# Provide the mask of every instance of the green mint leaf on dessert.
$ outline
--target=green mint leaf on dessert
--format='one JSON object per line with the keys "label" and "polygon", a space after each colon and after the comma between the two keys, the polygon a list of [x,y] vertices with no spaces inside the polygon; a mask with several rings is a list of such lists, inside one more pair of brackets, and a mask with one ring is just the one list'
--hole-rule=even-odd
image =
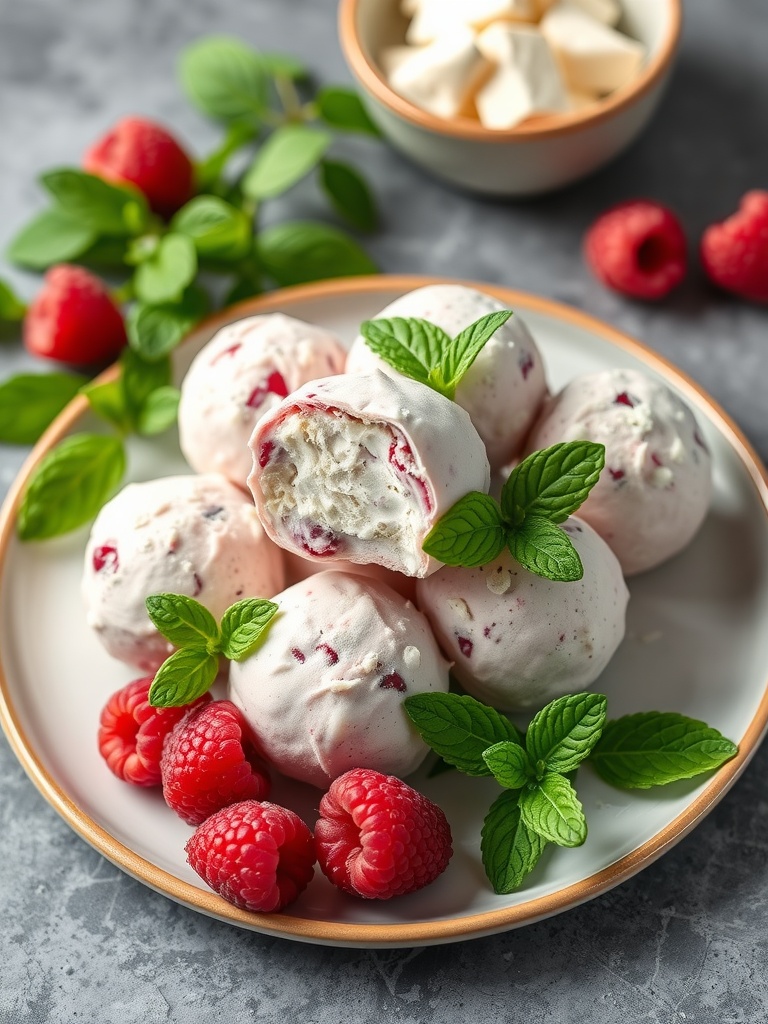
{"label": "green mint leaf on dessert", "polygon": [[432,368],[438,365],[441,351],[450,341],[449,336],[439,328],[425,320],[406,318],[382,318],[363,322],[360,329],[368,347],[378,356],[400,373],[428,386],[432,386],[431,376]]}
{"label": "green mint leaf on dessert", "polygon": [[502,490],[501,505],[505,516],[512,526],[519,526],[529,516],[539,516],[557,524],[563,522],[583,504],[592,488],[597,482],[605,463],[605,446],[596,443],[580,440],[559,443],[530,455],[512,471]]}
{"label": "green mint leaf on dessert", "polygon": [[259,234],[257,241],[257,255],[264,272],[280,286],[288,286],[333,277],[357,276],[376,273],[376,266],[365,252],[352,238],[335,228],[312,222],[295,221],[282,223],[267,228]]}
{"label": "green mint leaf on dessert", "polygon": [[486,874],[496,894],[508,894],[517,890],[537,864],[547,844],[545,839],[526,825],[521,816],[517,793],[505,791],[493,803],[484,821],[481,834],[481,855]]}
{"label": "green mint leaf on dessert", "polygon": [[192,646],[207,649],[209,653],[215,653],[218,649],[220,633],[217,623],[212,614],[201,604],[193,598],[184,595],[167,593],[148,596],[145,602],[149,617],[159,632],[175,646],[181,648]]}
{"label": "green mint leaf on dessert", "polygon": [[368,185],[360,173],[348,164],[336,160],[322,159],[319,169],[321,185],[335,211],[352,226],[363,232],[372,231],[377,227],[379,218],[374,197]]}
{"label": "green mint leaf on dessert", "polygon": [[85,381],[84,377],[62,373],[44,374],[19,374],[0,384],[0,442],[16,444],[34,444],[56,417],[77,394]]}
{"label": "green mint leaf on dessert", "polygon": [[186,647],[175,652],[165,661],[156,674],[149,691],[149,703],[155,707],[176,707],[191,703],[209,690],[218,674],[219,660],[215,654],[208,653],[205,647]]}
{"label": "green mint leaf on dessert", "polygon": [[174,303],[180,300],[185,289],[194,281],[197,271],[197,253],[193,242],[188,236],[169,231],[161,240],[153,254],[138,266],[134,280],[136,295],[144,303],[153,304]]}
{"label": "green mint leaf on dessert", "polygon": [[573,847],[583,845],[587,835],[587,826],[582,807],[570,782],[560,774],[547,772],[535,788],[523,789],[519,795],[519,804],[522,820],[526,826],[546,840],[560,846]]}
{"label": "green mint leaf on dessert", "polygon": [[268,74],[274,77],[282,77],[295,81],[307,78],[309,73],[306,66],[290,55],[274,53],[262,53],[260,57],[264,68]]}
{"label": "green mint leaf on dessert", "polygon": [[599,740],[605,723],[608,698],[601,694],[584,692],[562,697],[551,702],[535,715],[528,728],[526,735],[526,749],[538,774],[542,775],[545,770],[565,774],[574,770],[592,751]]}
{"label": "green mint leaf on dessert", "polygon": [[339,87],[326,87],[319,92],[316,101],[319,115],[324,122],[335,129],[345,131],[358,132],[378,137],[381,133],[368,114],[358,94],[352,90]]}
{"label": "green mint leaf on dessert", "polygon": [[510,310],[504,310],[485,315],[460,332],[449,344],[443,354],[441,365],[441,373],[449,388],[455,393],[455,389],[487,342],[498,329],[505,324],[514,313]]}
{"label": "green mint leaf on dessert", "polygon": [[512,723],[498,712],[469,696],[446,693],[424,693],[408,696],[404,702],[405,711],[426,743],[445,761],[469,776],[487,776],[492,773],[483,758],[483,752],[495,744],[505,741],[520,743],[520,735]]}
{"label": "green mint leaf on dessert", "polygon": [[149,220],[149,209],[145,198],[139,190],[127,185],[111,184],[98,177],[76,169],[64,168],[47,172],[41,176],[40,182],[55,199],[60,209],[94,231],[97,235],[121,238],[137,235],[146,228]]}
{"label": "green mint leaf on dessert", "polygon": [[506,532],[499,507],[493,498],[481,492],[470,492],[453,505],[440,519],[428,534],[423,543],[423,551],[445,564],[453,566],[476,567],[485,565],[497,558],[504,548]]}
{"label": "green mint leaf on dessert", "polygon": [[21,321],[25,315],[27,308],[25,304],[15,293],[8,283],[0,279],[0,321],[8,323],[15,323]]}
{"label": "green mint leaf on dessert", "polygon": [[148,362],[162,360],[170,354],[208,311],[210,301],[202,288],[192,285],[186,289],[180,303],[150,304],[138,302],[133,305],[127,318],[127,332],[130,347]]}
{"label": "green mint leaf on dessert", "polygon": [[497,781],[505,788],[515,790],[521,789],[535,778],[535,770],[525,749],[518,743],[504,741],[490,747],[483,752],[483,758]]}
{"label": "green mint leaf on dessert", "polygon": [[18,265],[34,270],[43,270],[55,264],[70,261],[83,255],[97,241],[97,233],[88,225],[75,216],[59,209],[52,209],[42,213],[21,229],[11,242],[7,251],[9,260]]}
{"label": "green mint leaf on dessert", "polygon": [[204,114],[221,121],[259,120],[267,109],[268,87],[267,69],[260,55],[237,39],[220,36],[214,36],[196,42],[185,50],[179,63],[179,73],[182,85],[189,98]]}
{"label": "green mint leaf on dessert", "polygon": [[199,257],[220,262],[229,262],[241,260],[249,254],[253,238],[252,220],[241,210],[217,196],[201,195],[194,198],[177,212],[170,224],[171,231],[186,236],[192,240]]}
{"label": "green mint leaf on dessert", "polygon": [[278,611],[278,606],[273,602],[257,599],[245,599],[228,608],[224,614],[221,624],[221,651],[229,660],[240,661],[249,656],[260,642],[265,630]]}
{"label": "green mint leaf on dessert", "polygon": [[127,432],[131,428],[132,418],[127,404],[122,380],[119,378],[101,383],[96,382],[87,384],[81,389],[81,393],[86,397],[94,413],[102,419],[118,428],[118,430]]}
{"label": "green mint leaf on dessert", "polygon": [[23,541],[45,539],[63,534],[80,526],[95,516],[117,487],[125,473],[126,455],[122,441],[118,437],[92,434],[75,434],[66,438],[43,457],[30,478],[20,504],[18,515],[18,534]]}
{"label": "green mint leaf on dessert", "polygon": [[325,131],[298,124],[287,124],[276,129],[262,147],[243,179],[241,187],[246,197],[259,202],[282,194],[316,168],[331,143],[331,136]]}
{"label": "green mint leaf on dessert", "polygon": [[166,385],[155,390],[150,393],[143,404],[138,417],[137,426],[138,433],[143,436],[153,436],[161,433],[170,428],[176,421],[181,394],[178,388],[170,385]]}
{"label": "green mint leaf on dessert", "polygon": [[648,788],[690,778],[719,767],[738,753],[737,745],[706,724],[677,713],[646,712],[630,715],[608,722],[590,760],[599,775],[608,783],[619,788]]}
{"label": "green mint leaf on dessert", "polygon": [[536,516],[529,516],[519,529],[510,531],[508,535],[508,546],[512,555],[522,566],[535,574],[555,581],[571,582],[583,579],[583,566],[576,550],[566,532],[557,525],[546,519]]}

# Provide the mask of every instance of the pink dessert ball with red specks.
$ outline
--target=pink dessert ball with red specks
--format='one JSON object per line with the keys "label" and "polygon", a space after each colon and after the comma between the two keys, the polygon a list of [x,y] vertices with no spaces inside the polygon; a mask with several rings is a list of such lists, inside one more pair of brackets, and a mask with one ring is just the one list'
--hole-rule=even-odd
{"label": "pink dessert ball with red specks", "polygon": [[425,618],[414,606],[384,584],[345,572],[328,571],[312,576],[274,597],[279,609],[258,649],[247,659],[230,665],[229,697],[243,713],[265,757],[283,774],[326,789],[331,781],[353,767],[370,768],[383,773],[404,776],[417,769],[429,750],[404,712],[403,701],[409,694],[448,691],[448,664],[442,656]]}
{"label": "pink dessert ball with red specks", "polygon": [[417,603],[427,617],[445,655],[454,662],[452,671],[469,695],[505,711],[534,712],[561,695],[589,688],[608,664],[625,634],[625,613],[629,595],[616,557],[593,529],[573,516],[560,527],[568,534],[581,559],[585,574],[580,581],[564,583],[540,577],[521,567],[506,550],[498,560],[476,569],[445,567],[427,579],[417,581]]}
{"label": "pink dessert ball with red specks", "polygon": [[599,481],[577,513],[599,533],[617,555],[625,575],[639,573],[659,565],[685,548],[701,526],[711,502],[711,456],[702,430],[689,406],[663,382],[640,370],[618,369],[577,377],[547,404],[527,443],[531,452],[559,442],[583,439],[601,443],[606,446],[606,465]]}
{"label": "pink dessert ball with red specks", "polygon": [[245,597],[270,597],[284,586],[283,554],[266,538],[253,506],[242,492],[217,473],[197,476],[176,476],[128,485],[103,507],[93,525],[86,550],[82,590],[89,625],[112,657],[148,672],[154,672],[174,649],[157,631],[146,613],[145,598],[154,593],[176,593],[196,598],[218,619],[228,606]]}

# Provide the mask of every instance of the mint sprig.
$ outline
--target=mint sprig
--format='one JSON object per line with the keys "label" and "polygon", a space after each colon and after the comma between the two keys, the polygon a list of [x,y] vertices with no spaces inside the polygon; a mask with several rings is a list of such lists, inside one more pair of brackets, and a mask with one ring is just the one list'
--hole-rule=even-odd
{"label": "mint sprig", "polygon": [[505,791],[494,801],[483,823],[481,834],[481,853],[484,870],[496,894],[508,894],[517,890],[535,867],[547,845],[547,841],[526,825],[522,818],[516,793]]}
{"label": "mint sprig", "polygon": [[34,444],[55,418],[74,397],[86,382],[86,378],[76,375],[56,372],[45,374],[19,374],[0,384],[0,442],[16,444]]}
{"label": "mint sprig", "polygon": [[501,502],[479,492],[473,492],[461,498],[437,522],[423,542],[423,551],[447,565],[477,568],[497,559],[506,545],[514,558],[526,569],[540,576],[556,581],[569,582],[583,578],[583,565],[569,535],[558,525],[579,508],[599,478],[605,463],[604,445],[586,441],[563,442],[531,454],[512,471],[502,491]]}

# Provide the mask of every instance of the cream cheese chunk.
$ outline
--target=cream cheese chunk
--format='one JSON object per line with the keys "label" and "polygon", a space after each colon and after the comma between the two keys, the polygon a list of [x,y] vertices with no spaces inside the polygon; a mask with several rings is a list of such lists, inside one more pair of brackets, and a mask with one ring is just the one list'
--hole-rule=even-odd
{"label": "cream cheese chunk", "polygon": [[602,95],[612,92],[628,83],[640,72],[645,56],[645,49],[640,43],[596,20],[579,7],[562,1],[550,9],[541,22],[541,29],[560,63],[569,89],[578,92]]}
{"label": "cream cheese chunk", "polygon": [[536,0],[423,0],[413,5],[412,18],[406,33],[406,41],[410,44],[419,45],[432,42],[458,27],[472,28],[478,30],[497,20],[504,20],[520,22],[534,22],[539,14]]}
{"label": "cream cheese chunk", "polygon": [[392,88],[414,104],[440,118],[450,119],[464,112],[474,93],[489,69],[487,63],[476,46],[474,33],[461,25],[427,45],[414,48],[412,55],[399,61],[388,77]]}

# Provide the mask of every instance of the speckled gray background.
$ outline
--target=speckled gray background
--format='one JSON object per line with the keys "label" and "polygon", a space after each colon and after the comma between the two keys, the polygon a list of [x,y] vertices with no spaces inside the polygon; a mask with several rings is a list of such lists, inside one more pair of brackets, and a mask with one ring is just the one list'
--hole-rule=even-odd
{"label": "speckled gray background", "polygon": [[[567,915],[500,937],[424,950],[366,951],[324,949],[244,933],[181,908],[123,875],[77,838],[37,793],[0,738],[0,1023],[25,1024],[283,1021],[323,1024],[361,1022],[523,1021],[527,1024],[626,1021],[750,1024],[768,1019],[768,747],[762,750],[730,795],[683,843],[635,879]],[[482,278],[541,293],[588,310],[641,338],[691,372],[739,421],[764,458],[768,455],[768,313],[707,291],[696,271],[682,292],[661,307],[639,306],[607,293],[585,271],[578,252],[583,229],[607,203],[638,194],[654,196],[677,207],[694,239],[707,222],[727,214],[747,187],[768,187],[768,10],[765,0],[688,0],[684,43],[673,86],[650,131],[622,160],[589,181],[560,194],[525,204],[496,204],[448,191],[376,143],[349,143],[348,151],[367,165],[387,220],[369,247],[383,270]],[[121,114],[138,111],[169,121],[198,153],[210,147],[215,133],[186,105],[173,78],[176,53],[188,41],[211,31],[237,34],[255,45],[298,53],[328,82],[348,79],[336,39],[334,0],[0,0],[0,244],[42,204],[33,176],[48,165],[76,163],[85,146]],[[3,494],[25,453],[0,450],[0,490]],[[295,216],[318,210],[312,189],[297,189],[286,202]],[[0,349],[0,377],[26,362],[17,346]],[[32,294],[34,279],[13,275],[23,292]]]}

